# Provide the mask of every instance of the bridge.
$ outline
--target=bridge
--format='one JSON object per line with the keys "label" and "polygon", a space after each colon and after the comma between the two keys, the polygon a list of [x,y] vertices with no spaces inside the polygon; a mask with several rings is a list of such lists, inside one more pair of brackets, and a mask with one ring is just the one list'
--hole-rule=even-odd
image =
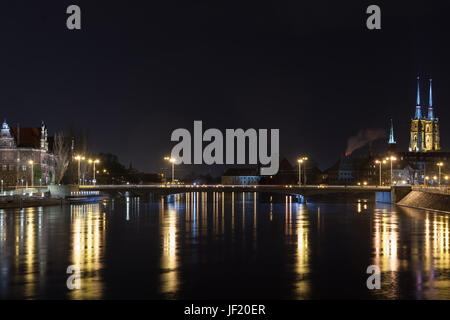
{"label": "bridge", "polygon": [[327,185],[239,185],[224,185],[220,184],[212,185],[172,185],[168,184],[138,185],[127,184],[125,185],[79,185],[79,191],[98,191],[110,193],[119,192],[153,193],[166,195],[171,194],[194,192],[253,192],[308,196],[324,194],[341,193],[350,193],[352,194],[378,192],[387,193],[391,194],[391,186],[369,186],[371,185],[359,186]]}

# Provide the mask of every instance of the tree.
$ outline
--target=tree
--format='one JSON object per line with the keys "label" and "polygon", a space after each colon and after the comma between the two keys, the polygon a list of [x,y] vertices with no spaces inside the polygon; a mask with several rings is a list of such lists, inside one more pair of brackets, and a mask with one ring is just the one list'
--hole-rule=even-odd
{"label": "tree", "polygon": [[53,151],[56,165],[55,170],[55,183],[60,184],[68,167],[70,159],[70,145],[66,140],[63,133],[61,132],[59,133],[55,133],[54,138],[54,142]]}

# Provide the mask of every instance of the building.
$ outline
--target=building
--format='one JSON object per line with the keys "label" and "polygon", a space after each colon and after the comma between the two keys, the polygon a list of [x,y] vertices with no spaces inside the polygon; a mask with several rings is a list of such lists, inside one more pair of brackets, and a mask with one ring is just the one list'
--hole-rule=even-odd
{"label": "building", "polygon": [[394,133],[393,122],[391,118],[390,121],[390,130],[388,144],[388,155],[395,154],[396,150],[396,142],[394,137]]}
{"label": "building", "polygon": [[259,184],[260,178],[258,174],[258,169],[235,168],[231,168],[226,171],[222,177],[222,184],[227,185],[255,185]]}
{"label": "building", "polygon": [[417,170],[417,179],[413,180],[412,183],[417,184],[425,184],[425,180],[428,178],[427,184],[437,184],[438,177],[439,173],[439,167],[436,165],[441,162],[445,164],[441,171],[441,175],[444,176],[448,175],[448,167],[446,167],[450,160],[450,152],[444,152],[441,151],[437,152],[400,152],[398,155],[398,160],[403,161],[407,161],[407,163]]}
{"label": "building", "polygon": [[369,184],[377,184],[378,175],[378,171],[375,165],[375,160],[370,156],[358,156],[353,154],[348,156],[342,155],[341,157],[333,166],[325,170],[322,182],[331,185],[346,185]]}
{"label": "building", "polygon": [[[392,178],[392,183],[395,185],[416,185],[420,184],[423,180],[423,174],[424,170],[420,163],[419,164],[399,158],[396,162],[393,163]],[[390,182],[390,177],[386,177],[381,184],[388,185]]]}
{"label": "building", "polygon": [[450,159],[450,153],[441,151],[439,124],[439,120],[435,115],[432,96],[432,79],[429,80],[429,96],[428,111],[426,117],[422,113],[419,76],[417,79],[417,97],[415,115],[411,122],[409,152],[401,152],[397,153],[397,159],[394,165],[393,179],[397,181],[407,181],[408,184],[425,184],[427,179],[429,184],[436,184],[436,178],[439,174],[437,163],[443,162],[446,165]]}
{"label": "building", "polygon": [[419,76],[417,79],[417,98],[415,116],[411,121],[410,141],[409,148],[409,152],[427,152],[438,151],[442,148],[440,147],[439,126],[439,120],[434,113],[434,107],[432,101],[432,79],[429,80],[429,103],[427,116],[422,116],[422,111],[420,95],[420,87]]}
{"label": "building", "polygon": [[41,127],[21,128],[18,126],[10,129],[9,125],[4,121],[1,127],[0,138],[0,178],[4,186],[46,185],[54,182],[55,172],[55,162],[53,154],[51,153],[52,139],[48,137],[47,129],[43,121]]}

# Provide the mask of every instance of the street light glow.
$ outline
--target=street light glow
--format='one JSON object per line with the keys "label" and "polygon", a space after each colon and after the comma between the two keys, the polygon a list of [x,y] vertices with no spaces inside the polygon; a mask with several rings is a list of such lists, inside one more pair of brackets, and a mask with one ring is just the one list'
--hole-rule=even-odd
{"label": "street light glow", "polygon": [[163,158],[165,159],[163,160],[165,160],[169,161],[172,165],[172,185],[174,182],[174,165],[176,161],[176,159],[168,156]]}
{"label": "street light glow", "polygon": [[444,163],[443,162],[439,162],[436,164],[438,167],[439,174],[438,183],[440,187],[441,184],[441,169],[444,165]]}
{"label": "street light glow", "polygon": [[308,158],[306,157],[301,157],[297,159],[297,161],[299,165],[299,178],[298,183],[300,187],[301,185],[301,165],[303,162],[308,160]]}

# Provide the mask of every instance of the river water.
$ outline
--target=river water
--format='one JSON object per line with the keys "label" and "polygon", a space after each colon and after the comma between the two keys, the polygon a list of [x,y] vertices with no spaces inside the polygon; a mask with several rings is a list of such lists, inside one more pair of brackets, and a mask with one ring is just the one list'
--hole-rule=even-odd
{"label": "river water", "polygon": [[[382,204],[359,199],[346,203],[316,203],[300,204],[287,197],[278,202],[262,202],[257,193],[190,193],[149,201],[134,197],[106,200],[100,203],[64,206],[17,209],[0,209],[0,299],[107,299],[114,298],[163,299],[244,299],[450,299],[449,215]],[[380,289],[369,290],[366,283],[369,276],[367,269],[371,264],[380,268]],[[68,284],[81,284],[79,289],[69,290]],[[75,279],[78,271],[80,280]]]}

